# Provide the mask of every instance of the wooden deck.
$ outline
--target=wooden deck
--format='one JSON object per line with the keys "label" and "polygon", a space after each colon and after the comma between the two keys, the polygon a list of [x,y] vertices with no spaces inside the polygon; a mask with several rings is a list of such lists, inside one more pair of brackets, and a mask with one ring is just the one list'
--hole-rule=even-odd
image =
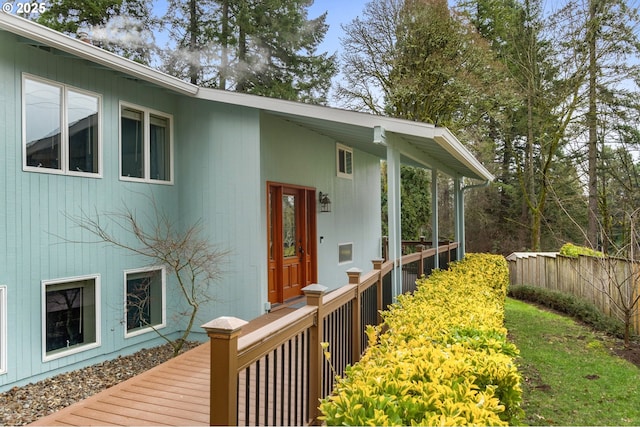
{"label": "wooden deck", "polygon": [[[142,374],[101,392],[91,397],[38,420],[30,425],[66,425],[79,426],[102,425],[161,425],[188,426],[209,425],[210,344],[207,342]],[[256,319],[243,328],[243,334],[251,332],[291,312],[293,308],[285,308],[266,314]]]}

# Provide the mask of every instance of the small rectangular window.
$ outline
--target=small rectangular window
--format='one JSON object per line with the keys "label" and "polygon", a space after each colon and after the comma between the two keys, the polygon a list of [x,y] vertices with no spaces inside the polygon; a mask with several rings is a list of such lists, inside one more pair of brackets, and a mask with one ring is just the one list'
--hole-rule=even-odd
{"label": "small rectangular window", "polygon": [[84,173],[98,173],[98,99],[95,97],[69,90],[67,97],[68,100],[67,105],[69,152],[69,170]]}
{"label": "small rectangular window", "polygon": [[94,275],[80,278],[49,281],[43,282],[43,299],[44,361],[49,360],[99,346],[99,278]]}
{"label": "small rectangular window", "polygon": [[340,144],[337,144],[337,176],[345,178],[353,178],[353,150],[350,148]]}
{"label": "small rectangular window", "polygon": [[62,84],[24,76],[23,81],[23,127],[24,153],[24,170],[31,171],[96,176],[101,173],[100,142],[100,109],[101,99],[98,95],[72,88]]}
{"label": "small rectangular window", "polygon": [[170,135],[169,119],[152,115],[150,117],[150,167],[151,179],[155,180],[170,181],[170,154],[169,133]]}
{"label": "small rectangular window", "polygon": [[125,289],[126,331],[125,336],[132,336],[151,331],[153,328],[157,329],[165,326],[165,271],[163,267],[156,269],[149,269],[125,271]]}
{"label": "small rectangular window", "polygon": [[141,107],[121,103],[120,116],[120,157],[121,179],[126,180],[163,183],[172,183],[173,177],[172,116],[157,112]]}
{"label": "small rectangular window", "polygon": [[341,243],[343,244],[339,244],[339,264],[347,263],[353,261],[353,243]]}
{"label": "small rectangular window", "polygon": [[122,176],[136,178],[144,178],[144,154],[143,131],[143,113],[126,108],[121,110],[121,162]]}

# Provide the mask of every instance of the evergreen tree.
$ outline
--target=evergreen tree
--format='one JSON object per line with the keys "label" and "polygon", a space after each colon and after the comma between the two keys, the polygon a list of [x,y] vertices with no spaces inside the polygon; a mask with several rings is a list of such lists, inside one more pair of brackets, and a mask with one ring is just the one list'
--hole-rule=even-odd
{"label": "evergreen tree", "polygon": [[141,0],[52,0],[48,5],[47,10],[39,16],[32,17],[42,24],[63,33],[73,36],[84,33],[93,44],[122,56],[147,65],[151,64],[153,56],[156,52],[155,39],[153,31],[158,26],[150,11],[148,3]]}
{"label": "evergreen tree", "polygon": [[167,19],[170,25],[170,33],[177,47],[165,56],[166,70],[171,74],[188,79],[193,83],[211,87],[299,101],[324,103],[336,68],[334,57],[325,53],[317,54],[316,49],[324,37],[328,28],[325,14],[313,19],[308,19],[307,8],[313,3],[308,0],[224,0],[197,2],[191,0],[186,3],[175,0],[170,3]]}

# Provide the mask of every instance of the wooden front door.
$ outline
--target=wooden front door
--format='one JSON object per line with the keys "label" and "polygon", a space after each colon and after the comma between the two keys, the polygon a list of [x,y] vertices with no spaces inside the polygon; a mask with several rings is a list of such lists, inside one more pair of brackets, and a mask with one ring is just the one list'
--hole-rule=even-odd
{"label": "wooden front door", "polygon": [[302,288],[316,281],[315,230],[315,189],[274,183],[268,183],[268,191],[268,278],[268,297],[270,303],[280,303],[302,294]]}

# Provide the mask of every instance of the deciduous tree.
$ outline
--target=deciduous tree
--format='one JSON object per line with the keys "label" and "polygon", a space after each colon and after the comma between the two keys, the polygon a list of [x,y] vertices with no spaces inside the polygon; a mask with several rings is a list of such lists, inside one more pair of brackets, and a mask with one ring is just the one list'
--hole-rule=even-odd
{"label": "deciduous tree", "polygon": [[[144,318],[137,319],[153,330],[172,346],[175,356],[179,353],[190,334],[200,308],[214,299],[215,295],[210,288],[221,276],[227,252],[215,246],[204,236],[198,223],[185,227],[170,218],[158,205],[153,197],[149,197],[149,205],[153,207],[149,216],[139,215],[132,209],[125,205],[121,211],[90,214],[85,212],[79,216],[67,216],[70,221],[97,238],[92,243],[104,243],[122,250],[131,255],[139,256],[149,261],[150,265],[164,265],[175,280],[168,283],[175,287],[187,309],[182,313],[187,319],[186,326],[175,339],[152,325]],[[144,288],[132,292],[129,298],[133,306],[144,307],[151,295]],[[75,243],[89,243],[87,240]],[[62,236],[65,241],[72,241]]]}

